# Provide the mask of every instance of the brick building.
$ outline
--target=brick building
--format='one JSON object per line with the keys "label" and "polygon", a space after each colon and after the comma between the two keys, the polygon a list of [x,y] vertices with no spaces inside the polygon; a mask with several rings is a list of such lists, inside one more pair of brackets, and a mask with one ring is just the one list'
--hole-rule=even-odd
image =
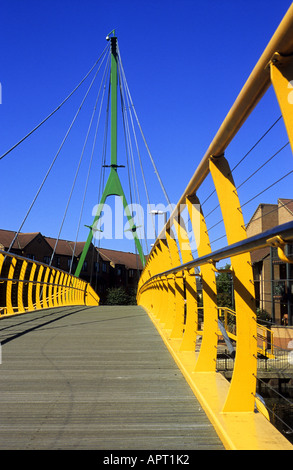
{"label": "brick building", "polygon": [[[137,285],[142,269],[142,265],[139,256],[135,254],[95,247],[91,244],[81,271],[80,277],[90,283],[99,295],[102,303],[105,298],[107,289],[111,287],[123,287],[127,290],[136,289]],[[44,236],[39,232],[31,233],[19,233],[9,252],[37,261],[54,266],[64,271],[74,273],[80,256],[86,242],[76,242],[65,240],[52,238]],[[7,251],[13,241],[16,232],[5,230],[0,230],[0,249]],[[51,262],[53,252],[54,256]]]}
{"label": "brick building", "polygon": [[[276,248],[271,247],[267,247],[250,253],[253,266],[256,293],[257,305],[260,309],[265,311],[271,316],[272,321],[280,325],[293,325],[293,265],[284,262],[279,259]],[[278,199],[278,204],[260,204],[253,215],[247,227],[247,236],[250,237],[274,227],[293,220],[293,199]],[[289,243],[286,247],[287,255],[293,254],[293,245]]]}

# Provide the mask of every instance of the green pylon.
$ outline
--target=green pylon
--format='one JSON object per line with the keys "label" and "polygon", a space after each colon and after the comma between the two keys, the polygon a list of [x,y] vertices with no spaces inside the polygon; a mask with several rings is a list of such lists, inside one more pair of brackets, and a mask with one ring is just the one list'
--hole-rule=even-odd
{"label": "green pylon", "polygon": [[79,277],[80,273],[92,240],[94,228],[99,220],[103,207],[108,196],[114,195],[121,197],[123,205],[134,239],[143,267],[145,266],[145,259],[140,241],[137,234],[133,218],[129,210],[127,202],[117,171],[118,167],[117,162],[117,87],[118,83],[117,66],[117,38],[115,35],[115,29],[110,34],[114,35],[106,38],[111,40],[111,158],[110,173],[97,210],[92,226],[90,226],[90,232],[81,255],[75,272],[75,276]]}

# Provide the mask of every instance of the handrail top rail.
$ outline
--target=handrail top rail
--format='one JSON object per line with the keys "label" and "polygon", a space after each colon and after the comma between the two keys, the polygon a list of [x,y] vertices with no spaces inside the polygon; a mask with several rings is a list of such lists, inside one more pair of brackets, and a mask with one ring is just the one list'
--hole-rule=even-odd
{"label": "handrail top rail", "polygon": [[271,246],[268,242],[269,239],[277,236],[281,236],[285,243],[293,240],[293,221],[284,224],[273,227],[273,228],[261,233],[232,244],[203,256],[165,271],[156,274],[143,283],[141,288],[145,286],[153,280],[159,277],[165,276],[197,267],[210,263],[215,263],[221,260],[247,252],[250,252],[267,246]]}
{"label": "handrail top rail", "polygon": [[40,265],[46,268],[50,268],[52,270],[58,271],[62,273],[67,274],[73,277],[77,277],[73,275],[75,274],[71,274],[59,268],[54,266],[50,266],[47,264],[40,261],[34,260],[33,259],[24,257],[15,253],[8,252],[1,250],[0,251],[0,256],[1,254],[4,255],[6,257],[14,258],[18,259],[22,261],[26,261],[32,263],[36,263],[34,264]]}
{"label": "handrail top rail", "polygon": [[180,213],[180,209],[185,203],[186,196],[191,196],[195,194],[198,188],[208,175],[209,171],[209,161],[211,157],[215,157],[223,155],[227,147],[250,114],[266,91],[270,85],[270,75],[268,66],[276,52],[283,56],[293,55],[293,3],[292,3],[269,42],[229,111],[203,157],[193,175],[181,197],[154,244],[150,253],[153,251],[158,241],[162,237],[164,233],[171,225],[174,215]]}

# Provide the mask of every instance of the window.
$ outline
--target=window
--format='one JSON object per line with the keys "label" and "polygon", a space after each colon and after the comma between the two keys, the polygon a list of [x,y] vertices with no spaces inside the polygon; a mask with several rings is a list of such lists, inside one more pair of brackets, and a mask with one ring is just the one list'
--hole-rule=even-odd
{"label": "window", "polygon": [[100,271],[100,264],[97,262],[95,262],[94,266],[95,272],[99,273]]}
{"label": "window", "polygon": [[107,271],[107,264],[104,262],[103,261],[102,267],[102,271],[106,273]]}
{"label": "window", "polygon": [[43,258],[44,262],[44,263],[48,265],[50,262],[50,257],[48,256],[44,256],[44,260]]}
{"label": "window", "polygon": [[84,261],[82,268],[82,271],[87,271],[88,267],[88,265],[87,261]]}
{"label": "window", "polygon": [[128,274],[129,278],[133,278],[134,276],[134,270],[133,269],[129,269]]}

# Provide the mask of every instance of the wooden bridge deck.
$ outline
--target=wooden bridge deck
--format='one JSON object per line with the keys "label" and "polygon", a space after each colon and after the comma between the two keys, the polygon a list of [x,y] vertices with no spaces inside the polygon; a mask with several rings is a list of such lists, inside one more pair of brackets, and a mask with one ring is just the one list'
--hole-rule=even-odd
{"label": "wooden bridge deck", "polygon": [[142,308],[134,306],[124,307],[79,307],[75,306],[41,311],[0,319],[0,338],[2,355],[0,389],[0,449],[70,449],[112,449],[156,450],[187,449],[203,449],[218,450],[224,447],[149,318]]}

